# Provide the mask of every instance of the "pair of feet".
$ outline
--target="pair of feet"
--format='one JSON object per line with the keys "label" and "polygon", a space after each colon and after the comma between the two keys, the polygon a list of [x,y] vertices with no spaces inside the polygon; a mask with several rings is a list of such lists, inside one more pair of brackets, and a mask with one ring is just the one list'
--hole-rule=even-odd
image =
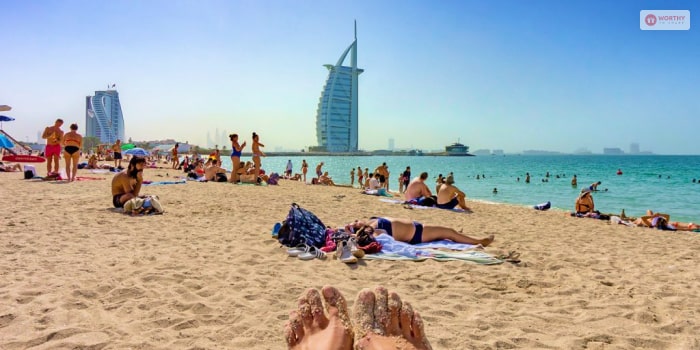
{"label": "pair of feet", "polygon": [[284,331],[286,342],[289,349],[302,350],[311,349],[348,350],[356,349],[369,350],[398,349],[417,350],[432,350],[424,332],[423,322],[418,312],[414,312],[410,304],[402,301],[395,292],[389,293],[384,287],[377,287],[373,290],[363,289],[358,295],[353,307],[353,319],[350,319],[345,298],[335,287],[325,286],[319,291],[310,288],[299,297],[297,310],[291,312]]}

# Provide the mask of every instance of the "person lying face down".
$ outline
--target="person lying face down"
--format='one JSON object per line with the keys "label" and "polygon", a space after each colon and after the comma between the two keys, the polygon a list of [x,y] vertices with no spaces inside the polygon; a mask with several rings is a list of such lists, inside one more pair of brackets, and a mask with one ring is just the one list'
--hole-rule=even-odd
{"label": "person lying face down", "polygon": [[346,226],[346,231],[358,233],[362,231],[376,236],[380,234],[385,233],[391,236],[398,241],[414,244],[443,240],[450,240],[454,242],[459,243],[487,246],[492,243],[494,239],[493,235],[480,239],[470,237],[457,230],[448,227],[435,225],[425,224],[408,219],[381,217],[374,217],[367,220],[356,220],[352,223]]}

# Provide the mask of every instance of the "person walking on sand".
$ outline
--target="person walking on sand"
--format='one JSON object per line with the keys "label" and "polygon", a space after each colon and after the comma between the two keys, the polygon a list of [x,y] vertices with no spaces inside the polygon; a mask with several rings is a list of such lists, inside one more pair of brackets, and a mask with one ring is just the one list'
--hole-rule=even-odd
{"label": "person walking on sand", "polygon": [[358,184],[360,188],[363,188],[363,184],[364,184],[363,180],[364,178],[364,174],[360,166],[357,167]]}
{"label": "person walking on sand", "polygon": [[113,144],[111,148],[113,153],[114,165],[115,168],[120,168],[121,166],[122,157],[121,148],[121,140],[117,139],[115,143],[116,144]]}
{"label": "person walking on sand", "polygon": [[64,132],[60,129],[64,122],[60,118],[55,121],[54,126],[49,126],[45,128],[41,138],[48,140],[47,141],[44,154],[47,160],[47,175],[52,174],[52,162],[53,164],[53,173],[58,173],[59,167],[59,156],[61,153],[61,146],[64,134]]}
{"label": "person walking on sand", "polygon": [[64,157],[66,165],[66,173],[69,181],[75,181],[75,179],[78,167],[78,162],[80,158],[80,150],[82,147],[83,136],[77,133],[78,126],[75,122],[69,126],[71,131],[65,134],[63,142],[64,148]]}
{"label": "person walking on sand", "polygon": [[304,158],[302,161],[301,169],[303,176],[303,182],[306,183],[307,183],[306,174],[307,176],[308,167],[308,163],[307,163]]}
{"label": "person walking on sand", "polygon": [[178,153],[179,143],[177,143],[170,149],[171,155],[172,170],[173,169],[177,169],[179,165],[179,158]]}
{"label": "person walking on sand", "polygon": [[246,144],[245,140],[242,144],[238,144],[238,134],[230,134],[229,137],[231,141],[232,147],[231,155],[230,155],[232,163],[232,169],[231,176],[229,181],[233,183],[239,182],[239,178],[240,158],[241,157],[243,148],[245,148]]}
{"label": "person walking on sand", "polygon": [[351,187],[354,187],[355,171],[355,170],[356,169],[352,168],[351,167],[350,176],[351,184],[350,182]]}
{"label": "person walking on sand", "polygon": [[[259,142],[259,135],[253,131],[252,137],[253,141],[252,150],[252,156],[254,164],[254,174],[256,179],[260,177],[261,163],[260,157],[264,157],[266,155],[259,149],[265,145]],[[260,183],[256,181],[256,185],[260,185]]]}

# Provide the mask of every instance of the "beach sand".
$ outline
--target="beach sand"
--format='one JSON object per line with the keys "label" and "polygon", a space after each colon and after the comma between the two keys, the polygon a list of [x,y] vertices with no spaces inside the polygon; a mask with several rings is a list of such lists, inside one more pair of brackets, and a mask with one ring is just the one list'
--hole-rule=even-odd
{"label": "beach sand", "polygon": [[[563,212],[541,212],[525,207],[468,202],[474,211],[473,215],[437,210],[412,210],[379,201],[379,197],[362,195],[356,189],[306,185],[282,180],[279,186],[252,186],[189,182],[183,185],[145,186],[141,194],[158,194],[167,213],[161,216],[131,217],[116,212],[111,205],[110,176],[81,170],[78,174],[106,179],[70,183],[21,180],[21,173],[0,173],[0,238],[0,349],[286,349],[282,331],[289,312],[297,306],[297,297],[308,287],[336,286],[352,305],[359,290],[380,285],[397,292],[423,315],[428,337],[435,349],[700,349],[700,268],[700,237],[696,233],[677,233],[613,225],[597,220],[566,217]],[[333,259],[306,261],[290,258],[270,234],[273,224],[284,219],[292,201],[313,212],[327,225],[335,226],[374,215],[401,217],[459,228],[474,236],[496,235],[496,241],[484,251],[495,254],[516,249],[521,255],[522,263],[488,266],[458,261],[443,262],[365,261],[350,266]],[[181,172],[147,169],[144,178],[155,181],[170,180]]]}

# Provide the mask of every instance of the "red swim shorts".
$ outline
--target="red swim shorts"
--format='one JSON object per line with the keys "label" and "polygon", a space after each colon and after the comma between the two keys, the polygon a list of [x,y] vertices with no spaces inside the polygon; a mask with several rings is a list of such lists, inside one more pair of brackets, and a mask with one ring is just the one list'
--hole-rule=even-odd
{"label": "red swim shorts", "polygon": [[45,150],[45,157],[50,157],[56,155],[56,156],[60,156],[61,151],[61,147],[59,144],[55,144],[53,145],[46,145]]}

